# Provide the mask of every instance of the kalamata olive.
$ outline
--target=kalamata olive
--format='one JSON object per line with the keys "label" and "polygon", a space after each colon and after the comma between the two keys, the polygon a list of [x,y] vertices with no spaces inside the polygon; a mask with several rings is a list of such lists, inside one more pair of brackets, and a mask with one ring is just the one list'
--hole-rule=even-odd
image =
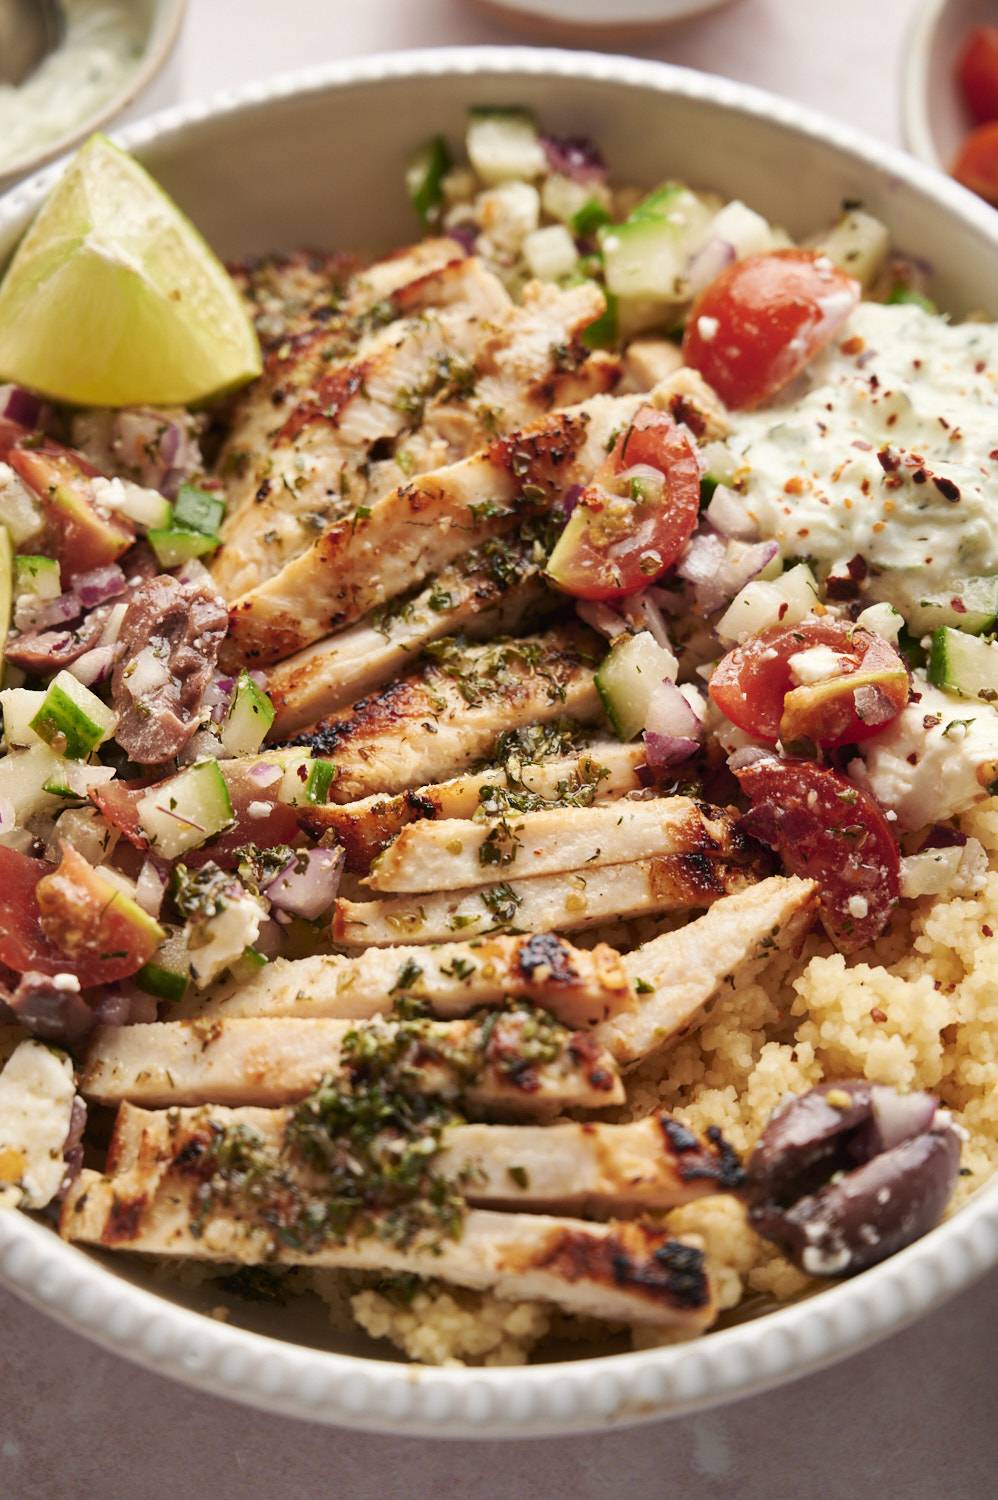
{"label": "kalamata olive", "polygon": [[783,1106],[769,1121],[748,1163],[746,1192],[752,1227],[777,1244],[810,1275],[831,1276],[850,1274],[880,1261],[927,1232],[941,1217],[957,1179],[960,1155],[960,1135],[932,1096],[921,1092],[908,1095],[860,1079],[821,1085]]}

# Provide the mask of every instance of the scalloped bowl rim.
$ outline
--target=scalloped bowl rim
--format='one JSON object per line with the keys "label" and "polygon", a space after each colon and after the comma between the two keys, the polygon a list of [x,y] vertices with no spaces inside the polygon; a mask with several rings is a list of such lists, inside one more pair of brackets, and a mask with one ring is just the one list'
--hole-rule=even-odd
{"label": "scalloped bowl rim", "polygon": [[[364,1430],[442,1437],[536,1436],[597,1429],[686,1413],[765,1390],[857,1352],[945,1301],[998,1263],[998,1184],[986,1184],[955,1215],[912,1246],[857,1278],[704,1338],[661,1348],[525,1367],[456,1369],[417,1366],[314,1349],[215,1321],[135,1285],[33,1220],[16,1212],[0,1213],[0,1278],[15,1293],[90,1339],[160,1374],[267,1411]],[[906,156],[824,116],[751,87],[666,64],[603,54],[517,47],[458,47],[395,53],[308,68],[220,93],[207,101],[169,108],[114,134],[119,143],[136,151],[207,120],[297,94],[384,80],[488,72],[623,83],[713,103],[724,111],[767,120],[806,138],[821,140],[920,191],[998,247],[998,223],[993,212],[957,184]],[[0,198],[0,236],[36,209],[61,168],[57,162]]]}

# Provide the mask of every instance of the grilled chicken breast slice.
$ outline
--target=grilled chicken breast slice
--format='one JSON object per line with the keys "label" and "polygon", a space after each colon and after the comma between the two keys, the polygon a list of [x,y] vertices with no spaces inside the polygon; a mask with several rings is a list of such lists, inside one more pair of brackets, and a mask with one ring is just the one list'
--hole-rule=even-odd
{"label": "grilled chicken breast slice", "polygon": [[[454,1184],[468,1204],[603,1217],[672,1209],[712,1194],[735,1191],[743,1185],[745,1175],[737,1156],[715,1128],[702,1138],[662,1111],[625,1124],[563,1122],[546,1125],[454,1124],[443,1129],[433,1163],[434,1174]],[[296,1149],[292,1110],[218,1107],[149,1111],[125,1103],[119,1109],[108,1153],[108,1173],[117,1176],[171,1161],[197,1144],[235,1129],[254,1139],[256,1159],[274,1173],[282,1171],[308,1190],[321,1194],[324,1175]]]}
{"label": "grilled chicken breast slice", "polygon": [[638,993],[636,1005],[629,1011],[619,1012],[597,1027],[596,1035],[621,1064],[631,1064],[682,1038],[703,1021],[716,998],[727,993],[726,984],[742,966],[777,949],[795,946],[816,916],[817,884],[792,877],[774,876],[716,902],[704,916],[683,927],[651,940],[625,956],[624,965]]}
{"label": "grilled chicken breast slice", "polygon": [[527,535],[493,538],[444,567],[415,598],[396,601],[344,631],[304,649],[269,670],[266,689],[277,712],[270,735],[275,739],[287,736],[375,690],[402,671],[434,640],[460,633],[473,638],[515,631],[529,616],[552,611],[559,603],[540,578],[546,557],[538,541]]}
{"label": "grilled chicken breast slice", "polygon": [[760,867],[696,854],[658,856],[626,864],[502,882],[469,890],[397,897],[370,902],[337,901],[333,918],[333,940],[344,946],[388,946],[396,942],[431,943],[445,941],[458,933],[472,934],[506,929],[531,932],[584,930],[604,922],[663,912],[708,906],[722,896],[744,889],[759,879]]}
{"label": "grilled chicken breast slice", "polygon": [[287,1016],[365,1019],[387,1012],[401,995],[425,1002],[437,1018],[455,1019],[507,998],[533,1000],[569,1027],[587,1027],[634,1003],[634,995],[619,953],[604,944],[581,950],[551,932],[526,936],[504,935],[436,946],[372,949],[355,956],[321,954],[295,960],[278,959],[266,965],[256,977],[225,996],[204,1001],[195,996],[171,1009],[171,1018],[229,1018],[239,1016]]}
{"label": "grilled chicken breast slice", "polygon": [[411,1037],[412,1071],[423,1093],[459,1099],[470,1113],[539,1118],[570,1108],[601,1108],[623,1102],[623,1091],[615,1063],[592,1040],[590,1031],[571,1031],[546,1018],[541,1022],[553,1052],[548,1060],[535,1061],[530,1037],[538,1024],[531,1011],[515,1010],[482,1020],[428,1021],[408,1024],[391,1019],[362,1023],[342,1020],[262,1017],[149,1023],[99,1029],[88,1049],[81,1074],[80,1092],[101,1104],[135,1103],[151,1107],[207,1104],[276,1106],[299,1100],[315,1090],[325,1075],[351,1067],[351,1044],[360,1029],[369,1045],[390,1046],[397,1037]]}
{"label": "grilled chicken breast slice", "polygon": [[569,1218],[472,1210],[464,1214],[458,1239],[431,1233],[399,1249],[375,1234],[304,1250],[280,1241],[260,1222],[245,1214],[218,1214],[202,1227],[196,1201],[197,1180],[160,1168],[111,1179],[85,1170],[69,1190],[62,1209],[60,1231],[66,1239],[102,1247],[204,1261],[303,1265],[414,1274],[480,1290],[490,1289],[511,1300],[546,1300],[569,1311],[610,1320],[683,1328],[694,1334],[711,1326],[717,1310],[703,1249],[693,1238],[675,1239],[664,1229],[634,1221],[597,1224]]}
{"label": "grilled chicken breast slice", "polygon": [[678,796],[595,806],[557,808],[472,822],[454,819],[413,823],[378,857],[363,883],[382,893],[457,890],[475,886],[499,874],[508,879],[625,864],[659,855],[702,853],[712,857],[744,857],[749,847],[729,811]]}
{"label": "grilled chicken breast slice", "polygon": [[535,636],[471,646],[458,640],[436,643],[429,663],[413,675],[396,680],[374,697],[359,701],[350,712],[326,720],[293,741],[335,761],[336,775],[329,792],[332,800],[343,803],[378,792],[397,792],[457,773],[483,758],[501,732],[566,716],[582,724],[596,721],[602,712],[592,673],[600,652],[597,640],[587,629],[568,624]]}
{"label": "grilled chicken breast slice", "polygon": [[483,807],[509,808],[512,813],[548,800],[555,803],[591,797],[594,802],[615,799],[642,787],[639,771],[646,759],[643,745],[600,740],[573,755],[526,763],[521,757],[513,757],[507,765],[467,774],[392,796],[376,795],[343,804],[330,803],[302,810],[302,823],[316,838],[331,830],[346,852],[346,869],[354,873],[363,873],[402,829],[421,819],[469,819]]}
{"label": "grilled chicken breast slice", "polygon": [[415,588],[447,562],[493,536],[511,530],[525,515],[552,505],[571,485],[588,479],[604,457],[610,435],[630,420],[643,398],[597,396],[574,407],[551,413],[526,429],[495,440],[481,452],[401,485],[367,507],[369,513],[335,523],[275,575],[248,580],[247,591],[231,605],[228,657],[268,664],[282,659]]}

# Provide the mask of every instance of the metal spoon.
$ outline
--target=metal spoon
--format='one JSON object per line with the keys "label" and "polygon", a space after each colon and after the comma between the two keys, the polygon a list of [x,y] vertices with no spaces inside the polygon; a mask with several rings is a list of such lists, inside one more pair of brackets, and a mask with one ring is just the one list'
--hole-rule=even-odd
{"label": "metal spoon", "polygon": [[0,0],[0,84],[19,85],[61,41],[64,29],[65,19],[59,0]]}

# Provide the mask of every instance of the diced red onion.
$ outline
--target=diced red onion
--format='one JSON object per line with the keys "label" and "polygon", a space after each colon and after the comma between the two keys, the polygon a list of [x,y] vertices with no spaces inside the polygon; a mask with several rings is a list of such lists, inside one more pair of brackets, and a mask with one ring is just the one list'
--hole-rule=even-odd
{"label": "diced red onion", "polygon": [[595,143],[588,137],[560,137],[545,135],[540,138],[547,158],[549,169],[578,182],[596,182],[606,180],[607,168],[601,152]]}
{"label": "diced red onion", "polygon": [[221,723],[227,712],[235,683],[232,677],[217,677],[208,684],[203,697],[203,706],[210,711],[211,720],[216,723]]}
{"label": "diced red onion", "polygon": [[13,803],[7,797],[0,797],[0,834],[5,834],[12,831],[16,823],[16,817]]}
{"label": "diced red onion", "polygon": [[114,418],[112,448],[118,463],[144,485],[157,490],[170,499],[174,499],[182,481],[201,469],[201,455],[197,443],[182,420],[158,411],[139,408],[118,410]]}
{"label": "diced red onion", "polygon": [[67,668],[80,683],[88,687],[110,675],[114,664],[115,650],[114,645],[100,645],[85,653],[69,664]]}
{"label": "diced red onion", "polygon": [[714,533],[701,531],[693,537],[676,571],[682,577],[694,585],[696,602],[704,613],[710,614],[729,601],[777,555],[779,548],[775,541],[749,543],[733,538],[725,540]]}
{"label": "diced red onion", "polygon": [[14,610],[14,624],[18,630],[46,630],[53,626],[68,623],[78,618],[82,612],[82,605],[75,591],[70,590],[52,599],[40,600],[37,596],[29,594],[20,597]]}
{"label": "diced red onion", "polygon": [[318,918],[332,905],[338,890],[344,862],[344,851],[340,849],[316,848],[297,852],[278,875],[266,886],[264,893],[277,911],[310,919]]}
{"label": "diced red onion", "polygon": [[728,767],[733,773],[764,760],[772,758],[772,752],[763,747],[754,745],[747,745],[739,748],[731,753],[727,761]]}
{"label": "diced red onion", "polygon": [[259,762],[248,767],[245,773],[246,779],[261,790],[274,786],[283,776],[282,768],[278,764],[267,762]]}
{"label": "diced red onion", "polygon": [[247,674],[255,686],[262,691],[266,690],[268,678],[265,671],[258,669],[252,669]]}
{"label": "diced red onion", "polygon": [[659,645],[671,651],[671,643],[666,622],[660,604],[652,595],[651,589],[645,589],[640,592],[626,597],[619,602],[620,611],[629,624],[637,631],[648,630]]}
{"label": "diced red onion", "polygon": [[871,726],[879,726],[887,723],[897,715],[897,706],[888,694],[881,688],[873,684],[866,684],[854,689],[853,697],[857,715],[863,724]]}
{"label": "diced red onion", "polygon": [[583,492],[583,486],[579,484],[574,484],[567,489],[561,498],[559,507],[567,520],[571,517]]}
{"label": "diced red onion", "polygon": [[628,633],[628,627],[621,614],[604,602],[584,600],[577,600],[575,607],[577,615],[587,624],[611,641],[615,640],[618,636]]}
{"label": "diced red onion", "polygon": [[661,770],[686,760],[697,750],[703,736],[703,722],[683,692],[672,682],[666,679],[656,687],[651,697],[647,712],[644,739],[648,763],[654,770]]}
{"label": "diced red onion", "polygon": [[447,236],[456,242],[469,256],[473,253],[480,230],[476,224],[468,222],[453,224],[447,231]]}
{"label": "diced red onion", "polygon": [[871,1089],[873,1120],[879,1151],[889,1150],[904,1141],[922,1133],[929,1128],[936,1113],[938,1100],[924,1090],[901,1095],[890,1087],[874,1084]]}
{"label": "diced red onion", "polygon": [[193,735],[191,739],[179,754],[178,759],[182,764],[189,765],[205,759],[219,759],[224,757],[224,750],[220,740],[213,734],[206,730],[201,730]]}
{"label": "diced red onion", "polygon": [[143,863],[136,882],[135,901],[152,918],[157,918],[161,909],[165,891],[165,881],[154,863],[147,858]]}
{"label": "diced red onion", "polygon": [[745,508],[743,500],[727,487],[718,484],[704,512],[704,517],[714,529],[724,537],[748,541],[753,540],[757,534],[757,528]]}
{"label": "diced red onion", "polygon": [[736,258],[736,248],[728,241],[718,237],[712,237],[698,250],[691,260],[687,275],[690,294],[695,296],[721,274]]}
{"label": "diced red onion", "polygon": [[32,430],[39,425],[42,408],[41,398],[20,386],[10,384],[0,385],[0,416]]}
{"label": "diced red onion", "polygon": [[92,1007],[98,1025],[119,1026],[128,1024],[130,1018],[131,1004],[129,996],[121,990],[107,987],[103,991]]}
{"label": "diced red onion", "polygon": [[68,1131],[62,1152],[65,1165],[65,1171],[57,1195],[57,1200],[63,1197],[82,1168],[84,1155],[82,1141],[87,1119],[87,1110],[86,1103],[80,1095],[76,1095],[73,1100]]}
{"label": "diced red onion", "polygon": [[676,569],[677,575],[696,586],[715,579],[725,561],[726,547],[725,540],[712,531],[700,531],[692,537]]}
{"label": "diced red onion", "polygon": [[78,597],[84,609],[88,610],[119,596],[128,586],[123,570],[116,564],[109,564],[75,576],[73,583],[73,591]]}
{"label": "diced red onion", "polygon": [[175,575],[178,581],[185,584],[204,585],[214,588],[213,581],[207,567],[197,558],[192,558],[187,560]]}

